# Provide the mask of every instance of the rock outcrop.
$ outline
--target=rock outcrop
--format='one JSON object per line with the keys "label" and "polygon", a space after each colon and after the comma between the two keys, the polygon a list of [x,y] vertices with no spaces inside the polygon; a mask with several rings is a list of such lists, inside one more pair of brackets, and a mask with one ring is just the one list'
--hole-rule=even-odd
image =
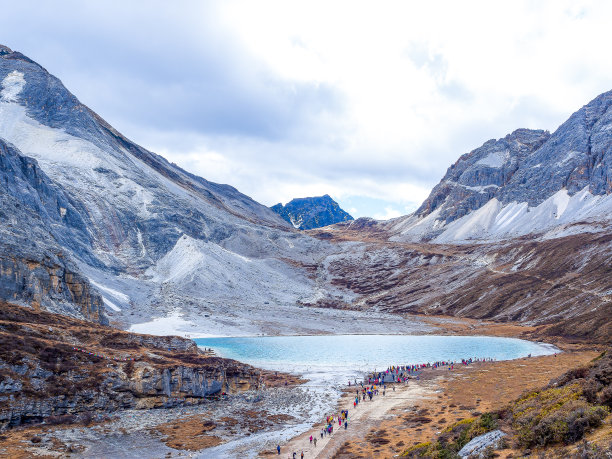
{"label": "rock outcrop", "polygon": [[250,366],[233,361],[202,354],[193,341],[176,337],[164,337],[133,334],[59,315],[0,302],[0,428],[31,422],[39,422],[51,416],[74,415],[83,412],[110,412],[120,409],[134,408],[139,409],[177,406],[202,402],[204,398],[224,391],[229,393],[256,388],[260,385],[260,374]]}
{"label": "rock outcrop", "polygon": [[272,210],[277,213],[286,221],[290,223],[296,228],[304,230],[323,227],[341,222],[352,221],[353,217],[342,209],[328,194],[320,197],[297,198],[292,200],[284,206],[280,203],[271,207]]}
{"label": "rock outcrop", "polygon": [[0,299],[47,310],[106,324],[102,297],[79,272],[67,254],[65,247],[76,247],[87,242],[89,238],[79,214],[72,201],[39,167],[35,160],[22,156],[16,148],[0,139],[0,218]]}
{"label": "rock outcrop", "polygon": [[500,430],[494,430],[474,438],[469,442],[457,453],[460,458],[474,458],[472,459],[488,457],[488,449],[494,450],[499,448],[499,446],[506,434]]}

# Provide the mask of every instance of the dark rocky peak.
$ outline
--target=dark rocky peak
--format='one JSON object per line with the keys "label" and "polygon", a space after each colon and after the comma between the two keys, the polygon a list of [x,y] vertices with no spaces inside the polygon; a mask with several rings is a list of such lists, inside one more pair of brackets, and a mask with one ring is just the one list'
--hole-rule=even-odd
{"label": "dark rocky peak", "polygon": [[270,208],[297,229],[310,229],[322,227],[345,221],[353,220],[353,217],[342,209],[329,195],[325,194],[324,196],[316,197],[298,198],[294,199],[284,206],[280,203]]}
{"label": "dark rocky peak", "polygon": [[4,59],[8,59],[19,60],[35,65],[41,68],[43,68],[32,60],[18,51],[14,51],[8,47],[4,45],[0,44],[0,57]]}
{"label": "dark rocky peak", "polygon": [[537,206],[564,188],[570,196],[586,188],[593,195],[611,194],[612,187],[612,90],[602,94],[576,112],[551,135],[548,131],[524,129],[518,129],[501,139],[487,141],[481,147],[461,156],[457,162],[450,167],[444,177],[417,211],[416,215],[425,216],[435,211],[440,212],[436,219],[449,223],[481,207],[493,198],[506,205],[511,202],[526,203],[531,207]]}
{"label": "dark rocky peak", "polygon": [[554,132],[548,141],[524,162],[512,181],[499,195],[501,202],[528,202],[531,207],[537,205],[564,187],[571,196],[586,187],[594,195],[609,194],[612,190],[612,90],[602,94],[576,112]]}
{"label": "dark rocky peak", "polygon": [[441,182],[433,189],[431,194],[417,211],[417,215],[426,215],[434,211],[444,203],[447,203],[441,211],[440,219],[450,222],[483,205],[498,193],[499,189],[508,184],[525,159],[545,143],[550,137],[550,132],[542,130],[518,129],[503,138],[497,140],[493,139],[486,142],[480,147],[460,157],[458,161],[450,167]]}

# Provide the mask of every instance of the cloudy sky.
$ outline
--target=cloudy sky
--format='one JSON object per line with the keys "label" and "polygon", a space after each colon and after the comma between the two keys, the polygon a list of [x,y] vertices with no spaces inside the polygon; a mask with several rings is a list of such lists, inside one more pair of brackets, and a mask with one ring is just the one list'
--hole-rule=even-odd
{"label": "cloudy sky", "polygon": [[22,0],[1,5],[0,42],[31,57],[61,79],[74,94],[132,140],[209,180],[231,184],[267,206],[299,197],[329,194],[354,216],[393,217],[414,211],[459,155],[521,127],[555,130],[571,113],[602,92],[612,89],[612,61],[609,50],[612,2],[578,1],[522,2],[461,1],[437,2],[277,1],[77,1],[31,2]]}

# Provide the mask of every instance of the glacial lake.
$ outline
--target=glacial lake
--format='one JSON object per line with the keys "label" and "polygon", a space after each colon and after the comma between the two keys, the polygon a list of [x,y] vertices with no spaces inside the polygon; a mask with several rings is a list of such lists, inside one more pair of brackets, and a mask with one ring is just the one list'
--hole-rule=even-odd
{"label": "glacial lake", "polygon": [[488,358],[503,360],[550,354],[559,351],[554,346],[517,339],[481,336],[393,335],[320,335],[316,336],[298,336],[199,338],[194,340],[200,347],[213,349],[219,356],[234,359],[261,368],[286,372],[302,375],[308,382],[293,389],[295,395],[289,411],[273,408],[300,420],[297,424],[290,423],[272,431],[263,431],[208,449],[198,457],[255,457],[256,451],[263,449],[270,449],[309,429],[313,424],[332,412],[348,380],[361,380],[368,371],[385,369],[390,365],[418,364],[443,360],[457,360],[473,358]]}
{"label": "glacial lake", "polygon": [[199,346],[213,349],[219,356],[233,359],[265,369],[299,373],[311,376],[318,373],[320,379],[323,373],[333,374],[343,378],[362,375],[364,371],[381,370],[391,365],[417,364],[438,361],[458,361],[471,358],[490,358],[496,360],[509,360],[530,355],[535,356],[551,354],[559,351],[554,346],[513,338],[478,336],[400,335],[321,335],[313,336],[235,337],[194,339]]}

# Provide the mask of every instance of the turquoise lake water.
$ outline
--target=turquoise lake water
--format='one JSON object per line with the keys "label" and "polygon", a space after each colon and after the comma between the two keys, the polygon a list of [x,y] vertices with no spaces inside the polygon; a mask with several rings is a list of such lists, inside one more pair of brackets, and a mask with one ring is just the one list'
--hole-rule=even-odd
{"label": "turquoise lake water", "polygon": [[[259,448],[274,449],[276,444],[282,444],[299,433],[307,431],[313,424],[332,412],[348,381],[361,380],[366,372],[385,369],[390,365],[418,364],[443,360],[460,360],[464,358],[490,358],[501,360],[549,354],[559,351],[554,346],[517,339],[477,336],[392,335],[326,335],[316,336],[205,338],[194,339],[199,346],[214,349],[219,356],[235,359],[261,368],[299,374],[309,381],[292,389],[295,396],[288,411],[277,411],[294,416],[298,423],[284,425],[273,431],[264,431],[209,449],[198,457],[254,457]],[[437,371],[448,371],[445,367]]]}
{"label": "turquoise lake water", "polygon": [[377,369],[382,370],[391,365],[414,364],[432,362],[441,360],[450,361],[472,358],[491,358],[497,360],[507,360],[521,357],[551,354],[559,350],[551,346],[513,338],[478,336],[395,335],[324,335],[318,336],[203,338],[194,340],[199,346],[214,349],[219,356],[230,358],[254,365],[261,368],[305,373],[331,371],[343,374]]}

